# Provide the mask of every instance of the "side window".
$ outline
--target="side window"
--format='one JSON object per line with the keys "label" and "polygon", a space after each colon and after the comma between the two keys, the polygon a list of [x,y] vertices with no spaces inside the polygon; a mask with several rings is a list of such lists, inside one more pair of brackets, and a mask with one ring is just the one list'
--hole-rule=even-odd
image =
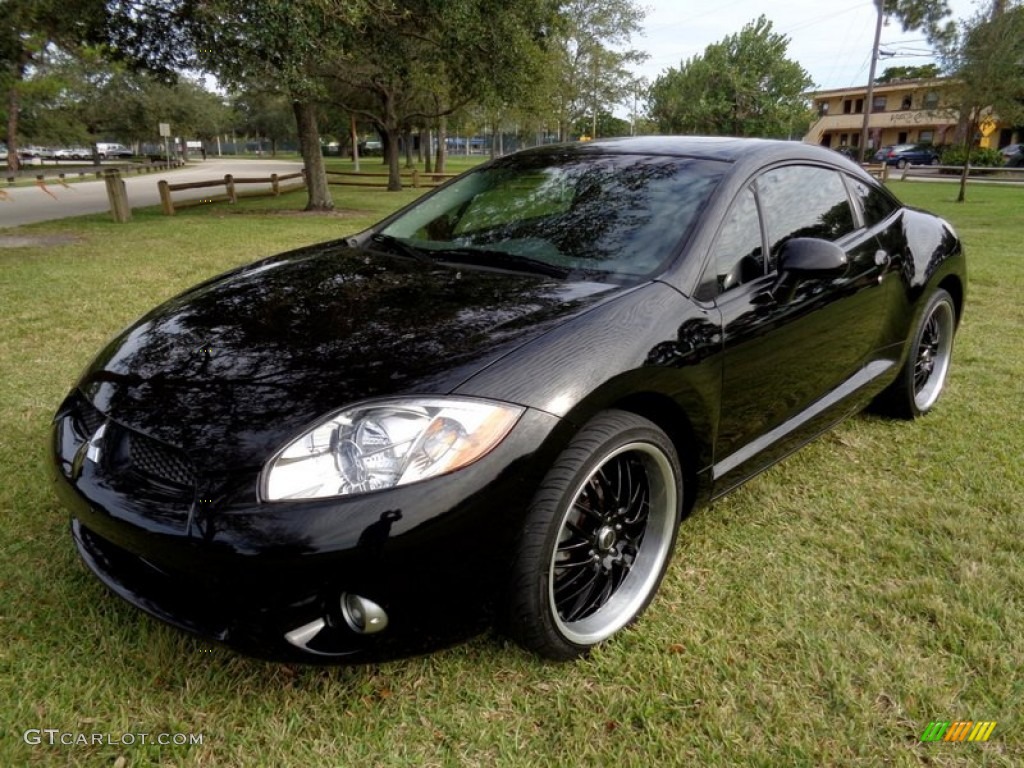
{"label": "side window", "polygon": [[865,226],[870,227],[883,221],[897,209],[896,205],[882,190],[855,179],[848,177],[853,194],[863,212]]}
{"label": "side window", "polygon": [[757,188],[767,231],[769,248],[768,271],[776,270],[779,251],[788,238],[811,237],[834,241],[854,231],[855,225],[852,206],[839,172],[811,166],[788,166],[765,172],[757,181]]}
{"label": "side window", "polygon": [[761,276],[766,272],[759,216],[755,196],[751,188],[747,187],[736,198],[720,230],[712,251],[711,258],[698,297],[706,300]]}

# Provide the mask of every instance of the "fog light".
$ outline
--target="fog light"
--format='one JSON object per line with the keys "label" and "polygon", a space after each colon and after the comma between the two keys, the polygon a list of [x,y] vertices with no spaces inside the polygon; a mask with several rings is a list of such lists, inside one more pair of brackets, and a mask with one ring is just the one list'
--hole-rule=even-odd
{"label": "fog light", "polygon": [[382,631],[388,624],[388,617],[383,608],[369,599],[349,593],[342,593],[340,597],[340,604],[343,616],[346,622],[353,631],[362,634],[370,634]]}

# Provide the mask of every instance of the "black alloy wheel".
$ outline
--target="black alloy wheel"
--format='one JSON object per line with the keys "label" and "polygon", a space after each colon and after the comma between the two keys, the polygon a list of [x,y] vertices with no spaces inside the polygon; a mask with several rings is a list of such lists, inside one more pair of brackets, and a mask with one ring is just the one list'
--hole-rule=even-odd
{"label": "black alloy wheel", "polygon": [[673,551],[682,508],[682,472],[671,440],[653,422],[628,412],[606,410],[581,429],[550,470],[535,497],[523,531],[504,606],[504,628],[519,644],[548,658],[563,660],[577,658],[634,621],[651,601],[661,581]]}
{"label": "black alloy wheel", "polygon": [[952,358],[953,342],[956,329],[956,309],[951,295],[943,289],[938,289],[932,294],[925,307],[912,339],[907,358],[898,378],[883,396],[882,403],[886,410],[902,418],[912,419],[922,416],[934,407],[945,387]]}

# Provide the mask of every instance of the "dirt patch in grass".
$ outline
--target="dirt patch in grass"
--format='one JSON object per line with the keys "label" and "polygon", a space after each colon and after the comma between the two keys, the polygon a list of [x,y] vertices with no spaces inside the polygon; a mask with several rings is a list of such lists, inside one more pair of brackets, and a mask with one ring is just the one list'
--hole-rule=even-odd
{"label": "dirt patch in grass", "polygon": [[61,234],[50,234],[48,235],[0,235],[0,248],[45,247],[71,244],[80,242],[81,238],[73,235]]}

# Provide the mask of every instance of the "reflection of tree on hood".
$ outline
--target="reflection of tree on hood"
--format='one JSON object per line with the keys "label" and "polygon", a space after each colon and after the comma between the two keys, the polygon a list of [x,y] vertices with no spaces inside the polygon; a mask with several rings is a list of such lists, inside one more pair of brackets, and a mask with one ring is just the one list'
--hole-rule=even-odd
{"label": "reflection of tree on hood", "polygon": [[560,284],[538,276],[464,270],[460,279],[452,269],[382,254],[331,246],[271,260],[208,282],[158,308],[106,348],[80,385],[92,397],[102,385],[106,394],[96,405],[131,427],[184,450],[201,466],[214,455],[228,467],[259,466],[279,445],[281,429],[298,428],[332,410],[369,397],[393,394],[409,387],[428,392],[447,392],[507,346],[516,346],[524,335],[554,321],[586,298],[567,302],[556,290]]}

